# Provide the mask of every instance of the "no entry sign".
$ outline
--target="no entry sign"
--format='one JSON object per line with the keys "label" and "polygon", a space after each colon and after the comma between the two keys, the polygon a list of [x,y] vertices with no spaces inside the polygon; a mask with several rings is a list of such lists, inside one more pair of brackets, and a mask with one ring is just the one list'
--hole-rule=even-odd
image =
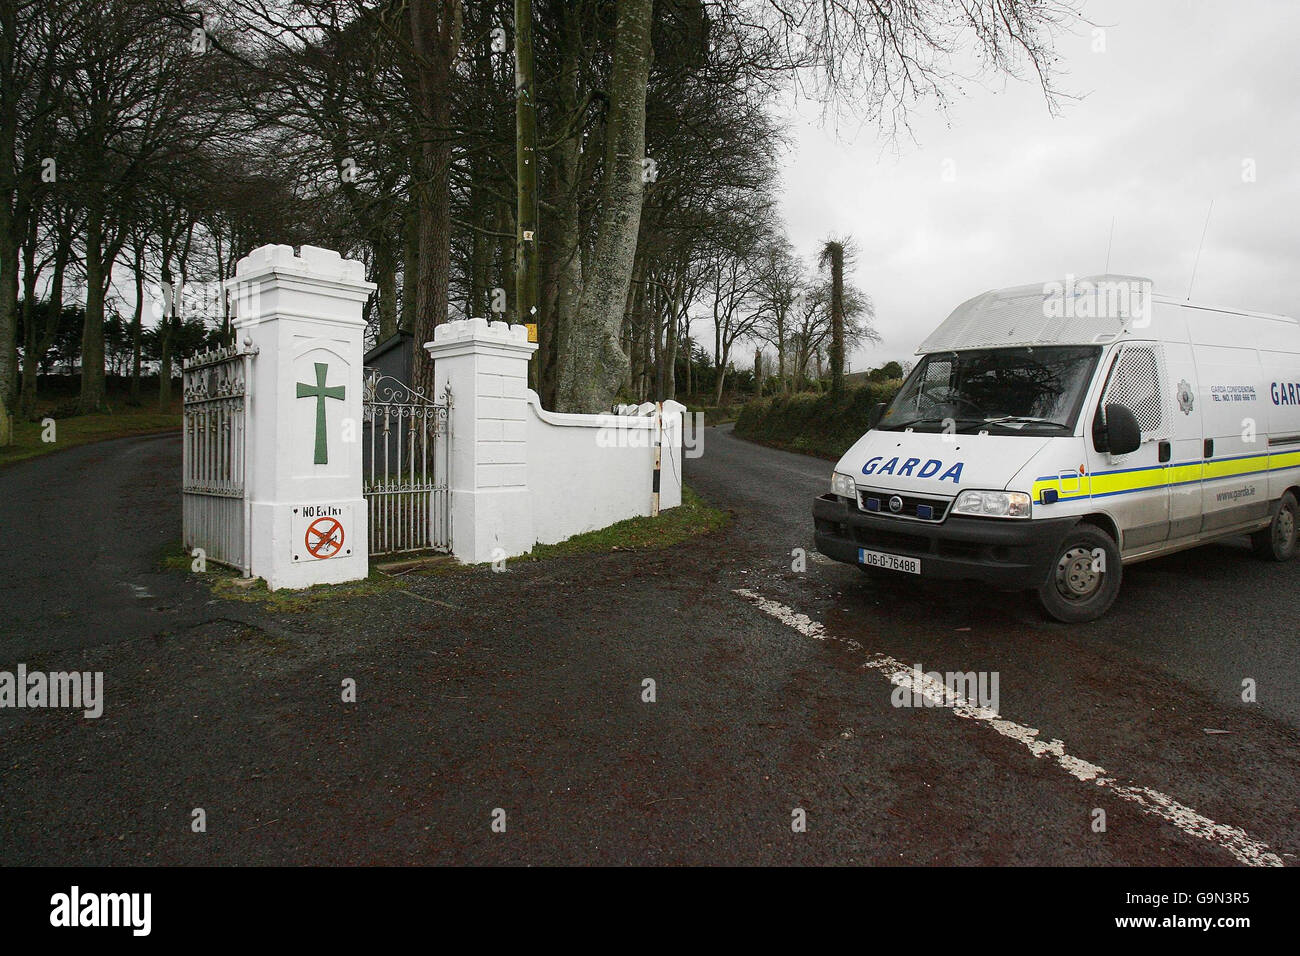
{"label": "no entry sign", "polygon": [[323,560],[352,554],[352,545],[348,540],[348,530],[352,525],[352,505],[311,504],[294,507],[292,517],[292,534],[293,558],[294,562],[307,562]]}
{"label": "no entry sign", "polygon": [[304,541],[306,547],[311,556],[320,559],[332,557],[341,552],[345,535],[342,524],[336,519],[331,517],[323,517],[315,520],[308,527]]}

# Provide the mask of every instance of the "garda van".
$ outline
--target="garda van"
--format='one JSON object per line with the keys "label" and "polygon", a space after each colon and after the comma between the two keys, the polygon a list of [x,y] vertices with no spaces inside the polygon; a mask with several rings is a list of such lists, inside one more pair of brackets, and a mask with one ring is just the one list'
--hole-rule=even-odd
{"label": "garda van", "polygon": [[1047,614],[1066,623],[1093,620],[1109,609],[1119,591],[1123,566],[1229,536],[1249,534],[1256,553],[1273,561],[1288,561],[1297,551],[1297,498],[1300,494],[1300,329],[1293,318],[1194,304],[1156,294],[1148,278],[1106,275],[991,291],[960,305],[918,348],[919,361],[892,402],[875,408],[871,429],[846,452],[834,469],[831,492],[814,501],[816,547],[826,556],[902,580],[908,577],[966,579],[1001,588],[1033,590]]}

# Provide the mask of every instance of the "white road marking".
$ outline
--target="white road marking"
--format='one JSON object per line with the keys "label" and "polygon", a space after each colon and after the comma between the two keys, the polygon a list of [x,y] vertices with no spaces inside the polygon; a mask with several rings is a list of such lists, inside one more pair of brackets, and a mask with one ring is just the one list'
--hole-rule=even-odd
{"label": "white road marking", "polygon": [[[1208,840],[1231,853],[1240,863],[1250,866],[1284,866],[1282,860],[1268,845],[1252,838],[1240,828],[1216,822],[1164,794],[1150,788],[1120,783],[1101,767],[1067,753],[1061,739],[1039,740],[1039,730],[1001,717],[997,712],[974,703],[958,692],[888,655],[870,652],[863,667],[879,671],[892,683],[922,695],[937,705],[947,707],[958,717],[974,720],[1021,744],[1036,758],[1050,758],[1075,779],[1106,789],[1118,797],[1135,804],[1145,813],[1161,818],[1190,835]],[[747,589],[736,589],[734,593],[756,605],[760,610],[809,638],[835,641],[855,649],[863,649],[857,641],[832,636],[821,623]]]}

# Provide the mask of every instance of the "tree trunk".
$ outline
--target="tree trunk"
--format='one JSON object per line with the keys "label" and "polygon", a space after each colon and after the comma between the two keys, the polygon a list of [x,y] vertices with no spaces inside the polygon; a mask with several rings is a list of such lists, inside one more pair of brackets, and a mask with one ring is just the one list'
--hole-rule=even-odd
{"label": "tree trunk", "polygon": [[81,354],[82,367],[79,414],[89,414],[103,410],[106,405],[104,330],[104,303],[106,280],[106,264],[104,260],[103,213],[97,201],[87,211],[85,249],[86,301]]}
{"label": "tree trunk", "polygon": [[12,440],[13,415],[17,373],[16,342],[19,256],[18,247],[12,234],[12,208],[7,196],[0,195],[0,447],[10,444]]}
{"label": "tree trunk", "polygon": [[684,341],[686,361],[685,378],[684,383],[685,395],[688,399],[693,396],[693,361],[689,322],[684,325]]}
{"label": "tree trunk", "polygon": [[24,358],[22,367],[21,384],[16,396],[16,404],[20,417],[29,418],[34,414],[36,401],[36,377],[34,373],[38,359],[39,336],[35,320],[36,288],[38,275],[35,263],[36,251],[36,213],[33,209],[29,222],[28,235],[24,242],[22,258],[23,288],[22,316],[23,322],[23,344]]}
{"label": "tree trunk", "polygon": [[[403,260],[402,303],[399,326],[402,331],[413,332],[415,327],[416,303],[416,278],[418,267],[418,233],[414,200],[410,199],[403,220],[402,238],[403,242]],[[416,342],[417,348],[424,344]]]}
{"label": "tree trunk", "polygon": [[160,277],[164,300],[164,310],[159,329],[159,409],[166,412],[171,402],[171,381],[172,347],[175,314],[179,297],[173,286],[173,275],[170,268],[170,264],[164,261]]}
{"label": "tree trunk", "polygon": [[831,273],[831,340],[829,348],[829,360],[831,376],[831,392],[837,398],[842,394],[844,382],[844,323],[843,290],[844,255],[843,246],[837,242],[830,245]]}
{"label": "tree trunk", "polygon": [[[31,367],[30,409],[24,405],[24,414],[35,417],[38,394],[38,378],[42,361],[53,345],[58,334],[64,303],[64,287],[67,265],[72,255],[71,231],[58,230],[53,268],[47,302],[46,322],[34,353],[36,360]],[[24,396],[29,393],[24,387]]]}
{"label": "tree trunk", "polygon": [[372,243],[374,254],[374,274],[377,287],[378,326],[376,343],[384,342],[397,333],[398,320],[396,294],[397,286],[397,264],[394,246],[391,240],[381,239]]}
{"label": "tree trunk", "polygon": [[717,374],[714,400],[713,405],[718,406],[722,404],[722,396],[724,387],[727,365],[729,361],[730,349],[730,344],[726,344],[723,348],[720,360],[717,366]]}
{"label": "tree trunk", "polygon": [[[557,408],[558,375],[561,365],[559,353],[578,308],[583,284],[583,267],[581,245],[580,205],[578,201],[579,183],[582,173],[582,155],[580,133],[576,131],[556,146],[550,165],[554,176],[554,236],[546,248],[546,258],[551,262],[555,280],[553,306],[549,311],[545,330],[539,329],[539,354],[542,358],[540,379],[542,400],[545,408]],[[562,7],[565,18],[562,33],[561,82],[558,89],[559,115],[562,119],[573,117],[581,107],[579,99],[579,47],[581,43],[575,13]]]}
{"label": "tree trunk", "polygon": [[142,360],[142,347],[141,349],[144,282],[142,256],[137,252],[135,268],[135,306],[131,328],[132,338],[132,361],[129,398],[129,403],[133,406],[139,406],[141,402],[141,390],[140,383]]}
{"label": "tree trunk", "polygon": [[430,396],[435,393],[434,365],[421,345],[433,339],[435,326],[448,320],[451,224],[450,174],[452,162],[450,81],[453,61],[459,52],[461,21],[460,0],[412,3],[408,13],[415,57],[417,149],[415,155],[416,175],[417,257],[414,329],[416,347],[412,350],[410,384]]}
{"label": "tree trunk", "polygon": [[680,282],[674,287],[674,293],[668,301],[668,316],[664,331],[665,339],[665,347],[661,365],[663,376],[660,390],[663,400],[676,400],[676,369],[678,325],[681,308],[681,286]]}
{"label": "tree trunk", "polygon": [[631,279],[642,208],[646,92],[652,53],[649,46],[654,0],[619,0],[608,111],[605,171],[594,255],[578,308],[561,349],[557,403],[562,411],[593,412],[608,409],[628,368],[628,358],[619,345],[619,332]]}

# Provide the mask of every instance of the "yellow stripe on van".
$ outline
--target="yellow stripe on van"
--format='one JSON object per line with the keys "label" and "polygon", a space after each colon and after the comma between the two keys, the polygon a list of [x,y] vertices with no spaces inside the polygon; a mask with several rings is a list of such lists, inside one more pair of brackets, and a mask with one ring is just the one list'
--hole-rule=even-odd
{"label": "yellow stripe on van", "polygon": [[1166,484],[1165,472],[1169,469],[1161,467],[1106,474],[1095,474],[1091,476],[1092,495],[1096,497],[1109,495],[1124,491],[1133,491],[1162,486]]}
{"label": "yellow stripe on van", "polygon": [[1289,467],[1300,467],[1300,450],[1287,452],[1270,454],[1269,459],[1269,469],[1277,469]]}
{"label": "yellow stripe on van", "polygon": [[1165,466],[1166,479],[1169,484],[1180,484],[1196,482],[1202,480],[1204,463],[1198,461]]}
{"label": "yellow stripe on van", "polygon": [[1041,503],[1044,490],[1057,491],[1059,501],[1090,497],[1102,497],[1160,487],[1208,481],[1289,468],[1300,468],[1300,450],[1278,453],[1236,457],[1216,460],[1188,462],[1080,476],[1078,488],[1063,492],[1058,477],[1037,478],[1032,487],[1033,500]]}
{"label": "yellow stripe on van", "polygon": [[1203,463],[1204,470],[1203,475],[1203,480],[1212,480],[1217,478],[1234,477],[1254,472],[1263,471],[1269,468],[1270,455],[1265,455],[1221,460],[1211,460]]}

